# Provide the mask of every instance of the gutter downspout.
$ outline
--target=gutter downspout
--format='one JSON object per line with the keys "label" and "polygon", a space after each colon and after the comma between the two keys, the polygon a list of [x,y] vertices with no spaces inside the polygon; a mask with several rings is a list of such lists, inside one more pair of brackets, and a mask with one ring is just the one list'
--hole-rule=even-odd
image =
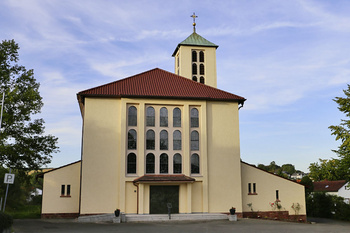
{"label": "gutter downspout", "polygon": [[137,214],[139,214],[139,184],[134,182],[133,181],[133,185],[137,187]]}

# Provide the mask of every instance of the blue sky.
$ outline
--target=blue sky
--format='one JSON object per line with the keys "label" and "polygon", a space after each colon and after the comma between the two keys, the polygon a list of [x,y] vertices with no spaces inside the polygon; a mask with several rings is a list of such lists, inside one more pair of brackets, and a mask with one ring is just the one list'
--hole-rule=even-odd
{"label": "blue sky", "polygon": [[45,104],[39,117],[43,117],[46,123],[46,132],[59,137],[60,153],[54,155],[50,167],[57,167],[80,159],[81,135],[82,120],[76,97],[77,92],[146,71],[157,67],[174,72],[174,60],[171,56],[177,45],[192,33],[192,13],[197,12],[197,33],[219,46],[217,53],[218,88],[244,97],[248,100],[240,111],[240,126],[241,156],[244,161],[254,164],[275,162],[279,164],[292,163],[298,169],[306,171],[310,163],[337,156],[330,150],[336,149],[339,144],[331,134],[328,126],[339,123],[343,116],[332,99],[337,96],[344,96],[342,91],[350,81],[350,1],[315,1],[247,0],[201,1],[179,0],[175,1],[69,0],[1,0],[0,5],[0,40],[14,39],[20,46],[20,63],[28,69],[34,69],[35,78],[41,83],[40,91]]}

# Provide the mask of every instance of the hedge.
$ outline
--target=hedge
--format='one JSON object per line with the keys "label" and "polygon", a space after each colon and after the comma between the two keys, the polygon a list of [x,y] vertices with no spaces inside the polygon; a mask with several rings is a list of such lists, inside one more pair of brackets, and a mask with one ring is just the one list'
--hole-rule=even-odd
{"label": "hedge", "polygon": [[3,230],[11,227],[13,223],[13,219],[12,216],[9,215],[2,212],[0,212],[0,232],[4,231]]}

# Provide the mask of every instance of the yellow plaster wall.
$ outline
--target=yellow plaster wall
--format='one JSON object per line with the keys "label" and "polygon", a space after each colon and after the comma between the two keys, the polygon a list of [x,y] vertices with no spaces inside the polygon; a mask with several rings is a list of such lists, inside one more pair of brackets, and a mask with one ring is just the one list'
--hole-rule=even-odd
{"label": "yellow plaster wall", "polygon": [[[102,213],[111,213],[120,206],[118,202],[119,194],[119,178],[125,166],[120,161],[121,150],[124,148],[120,145],[121,139],[121,108],[119,99],[105,98],[85,98],[84,121],[82,172],[81,209],[81,214]],[[126,211],[122,207],[121,212]]]}
{"label": "yellow plaster wall", "polygon": [[[82,163],[78,162],[44,174],[43,192],[42,203],[42,214],[67,213],[79,213],[79,203],[80,181],[80,169]],[[70,197],[61,197],[61,185],[70,185],[71,185]],[[68,187],[66,186],[66,191]]]}
{"label": "yellow plaster wall", "polygon": [[[187,46],[180,46],[180,47],[176,56],[175,57],[176,60],[178,55],[179,57],[179,65],[178,74],[177,72],[177,68],[175,65],[175,73],[192,80],[192,50],[201,50],[205,51],[205,57],[204,61],[205,69],[205,84],[216,88],[217,86],[217,82],[216,59],[216,48],[214,47]],[[198,81],[201,75],[196,75],[198,77]]]}
{"label": "yellow plaster wall", "polygon": [[235,207],[237,212],[242,212],[241,179],[240,156],[239,134],[238,113],[238,103],[214,102],[208,102],[207,107],[207,124],[208,130],[207,134],[208,168],[207,172],[208,176],[209,204],[209,212],[227,212],[231,206]]}
{"label": "yellow plaster wall", "polygon": [[125,212],[127,213],[131,213],[136,214],[137,212],[137,187],[133,185],[133,182],[126,182],[125,184],[126,186],[125,191],[126,189],[125,195],[126,199]]}
{"label": "yellow plaster wall", "polygon": [[[242,174],[242,186],[243,206],[243,210],[248,212],[251,211],[247,204],[252,203],[252,207],[254,211],[271,211],[273,210],[269,204],[270,202],[274,202],[276,199],[276,190],[279,190],[279,199],[282,206],[282,210],[289,211],[290,216],[296,214],[291,207],[294,203],[298,203],[301,205],[301,209],[299,212],[300,215],[305,215],[306,213],[305,197],[304,190],[304,186],[296,183],[274,175],[251,166],[241,162]],[[256,183],[256,191],[257,195],[248,195],[248,183]]]}
{"label": "yellow plaster wall", "polygon": [[191,184],[192,186],[192,200],[191,198],[192,206],[192,213],[202,213],[203,211],[203,190],[202,183],[200,180],[199,182],[195,182]]}

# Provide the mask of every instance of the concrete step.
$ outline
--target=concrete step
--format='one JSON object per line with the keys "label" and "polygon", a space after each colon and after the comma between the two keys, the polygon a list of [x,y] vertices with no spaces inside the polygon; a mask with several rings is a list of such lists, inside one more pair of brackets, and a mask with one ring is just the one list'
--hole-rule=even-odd
{"label": "concrete step", "polygon": [[214,220],[219,220],[223,219],[227,220],[228,219],[228,215],[224,214],[210,214],[205,213],[201,214],[173,214],[171,215],[171,219],[169,219],[169,216],[165,214],[139,214],[141,215],[135,214],[126,214],[125,219],[126,222],[148,222],[152,221],[156,222],[159,221],[193,221]]}

